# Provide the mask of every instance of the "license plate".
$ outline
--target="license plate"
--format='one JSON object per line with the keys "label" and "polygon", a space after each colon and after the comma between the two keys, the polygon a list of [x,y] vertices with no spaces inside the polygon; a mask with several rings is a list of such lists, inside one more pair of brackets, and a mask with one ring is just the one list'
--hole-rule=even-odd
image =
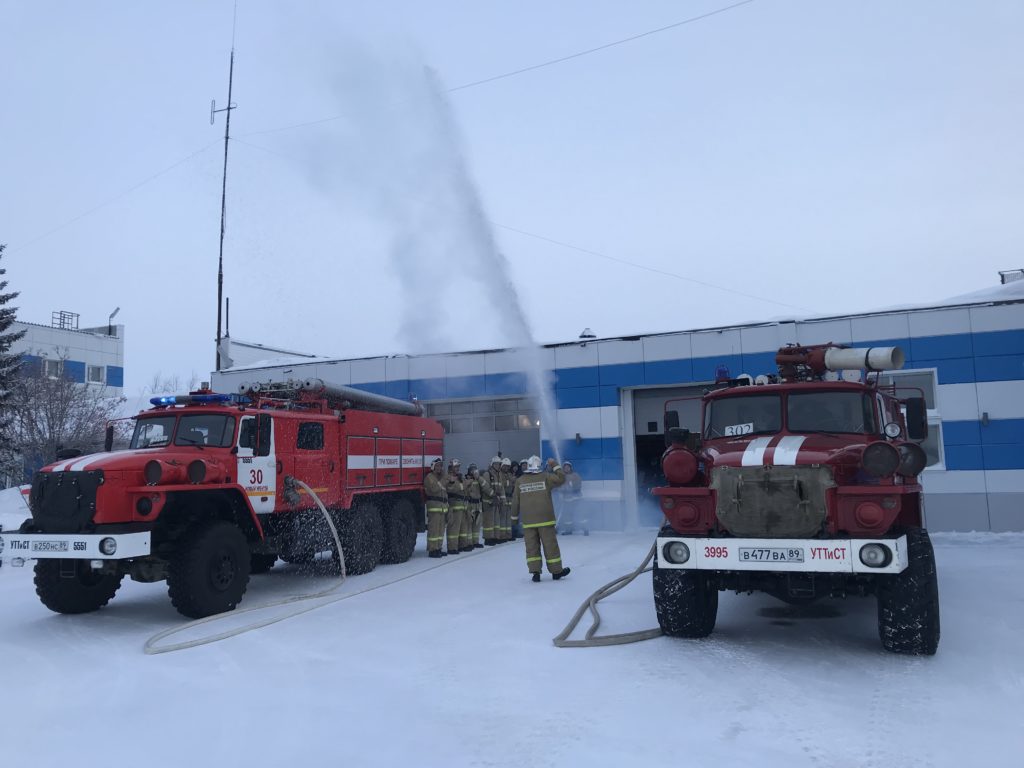
{"label": "license plate", "polygon": [[31,547],[31,552],[68,552],[68,541],[33,541]]}
{"label": "license plate", "polygon": [[800,548],[740,548],[739,549],[739,561],[774,562],[804,562],[804,551]]}

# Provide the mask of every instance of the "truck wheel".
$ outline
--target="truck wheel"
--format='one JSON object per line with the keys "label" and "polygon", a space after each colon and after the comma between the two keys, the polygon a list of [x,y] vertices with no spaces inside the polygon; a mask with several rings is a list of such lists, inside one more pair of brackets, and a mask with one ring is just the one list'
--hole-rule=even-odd
{"label": "truck wheel", "polygon": [[269,572],[275,564],[278,558],[277,554],[252,553],[250,560],[250,574],[261,574]]}
{"label": "truck wheel", "polygon": [[[102,574],[92,571],[87,560],[37,560],[34,569],[34,581],[37,594],[44,605],[54,612],[66,614],[80,614],[94,611],[106,605],[114,596],[122,582],[123,574]],[[61,574],[62,565],[66,575]]]}
{"label": "truck wheel", "polygon": [[907,569],[898,575],[880,577],[877,594],[879,635],[884,648],[890,652],[919,655],[935,655],[940,637],[940,618],[937,579],[933,548],[926,530],[914,529],[907,532],[908,557],[909,561]]}
{"label": "truck wheel", "polygon": [[414,551],[417,537],[415,511],[412,503],[407,499],[403,498],[395,502],[389,510],[383,511],[381,515],[383,528],[383,544],[381,562],[385,564],[396,564],[408,561]]}
{"label": "truck wheel", "polygon": [[236,525],[222,520],[207,520],[196,525],[183,536],[169,564],[168,573],[168,593],[173,605],[182,615],[192,618],[200,618],[232,610],[237,606],[245,592],[250,574],[250,552],[245,536]]}
{"label": "truck wheel", "polygon": [[657,567],[657,554],[653,573],[653,585],[655,609],[660,627],[665,635],[676,637],[699,638],[708,636],[713,630],[716,622],[718,605],[718,591],[707,584],[707,575],[697,570],[665,569]]}
{"label": "truck wheel", "polygon": [[383,546],[384,532],[381,516],[378,506],[371,502],[358,502],[349,510],[344,511],[340,514],[341,522],[338,532],[345,559],[346,571],[347,575],[357,575],[371,572],[380,560]]}

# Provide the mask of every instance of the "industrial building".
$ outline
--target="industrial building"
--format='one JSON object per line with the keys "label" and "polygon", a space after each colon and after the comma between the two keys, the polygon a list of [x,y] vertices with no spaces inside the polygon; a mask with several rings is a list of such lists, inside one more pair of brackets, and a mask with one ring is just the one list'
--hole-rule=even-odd
{"label": "industrial building", "polygon": [[20,321],[12,323],[9,333],[25,331],[25,335],[12,346],[11,353],[21,355],[23,362],[22,375],[53,378],[64,376],[75,382],[103,389],[109,396],[121,396],[124,384],[124,325],[113,325],[113,314],[107,324],[96,327],[79,327],[79,314],[66,311],[56,311],[52,313],[50,326]]}
{"label": "industrial building", "polygon": [[234,391],[243,382],[316,378],[402,399],[414,397],[426,403],[427,413],[445,424],[445,455],[484,465],[495,452],[516,460],[534,453],[553,455],[553,438],[562,460],[571,460],[582,477],[591,528],[613,530],[657,523],[661,516],[647,489],[658,482],[658,460],[663,450],[665,401],[683,399],[673,407],[681,412],[684,427],[699,428],[699,395],[727,370],[729,375],[773,373],[775,350],[789,343],[812,344],[832,342],[857,346],[901,346],[908,359],[903,369],[883,375],[883,381],[921,389],[928,405],[929,435],[923,446],[930,462],[923,476],[928,527],[935,531],[1024,531],[1024,280],[1018,271],[1002,274],[1002,285],[932,305],[900,307],[854,315],[787,320],[619,338],[586,338],[542,347],[543,365],[551,371],[556,410],[554,424],[546,424],[529,390],[523,355],[514,349],[342,360],[289,356],[257,361],[252,353],[279,351],[253,345],[240,346],[233,367],[212,375],[216,391]]}

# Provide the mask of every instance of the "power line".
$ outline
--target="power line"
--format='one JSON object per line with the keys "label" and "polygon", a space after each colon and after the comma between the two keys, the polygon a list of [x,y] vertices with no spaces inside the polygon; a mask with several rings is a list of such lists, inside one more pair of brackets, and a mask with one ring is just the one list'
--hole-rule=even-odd
{"label": "power line", "polygon": [[450,88],[449,93],[470,88],[519,75],[528,72],[555,65],[624,44],[712,17],[751,3],[756,0],[742,0],[742,1],[696,16],[658,28],[592,48],[505,73]]}
{"label": "power line", "polygon": [[[447,92],[452,93],[520,75],[529,72],[552,66],[605,50],[703,20],[755,2],[755,0],[742,0],[733,4],[726,6],[670,24],[595,47],[500,74],[448,88]],[[326,123],[342,119],[349,115],[335,115],[314,120],[246,133],[242,136],[252,136],[279,132]]]}
{"label": "power line", "polygon": [[512,232],[582,253],[590,255],[653,273],[759,301],[798,310],[811,311],[807,308],[747,293],[716,284],[630,261],[603,253],[588,249],[492,221],[493,225]]}
{"label": "power line", "polygon": [[[752,3],[756,0],[743,0],[715,10],[599,46],[490,77],[449,88],[447,92],[456,92],[565,62],[709,18]],[[27,247],[112,204],[207,150],[218,143],[218,139],[136,184],[119,194],[13,249],[8,248],[8,254]],[[246,133],[241,136],[251,136],[273,133],[335,121],[348,115],[336,115],[306,122]],[[249,144],[253,147],[274,154],[279,154],[267,148]],[[244,143],[237,136],[233,140]],[[232,37],[234,42],[234,22]]]}
{"label": "power line", "polygon": [[[754,295],[716,284],[638,263],[585,248],[514,227],[502,224],[491,220],[493,226],[548,243],[627,266],[720,291],[771,304],[803,311],[812,311],[808,308]],[[274,155],[290,162],[292,158],[278,151],[236,138],[231,139],[235,142]]]}
{"label": "power line", "polygon": [[120,193],[64,222],[27,242],[21,244],[14,248],[8,250],[8,253],[15,252],[26,248],[44,239],[90,215],[120,200],[135,191],[157,179],[208,150],[221,141],[218,139],[195,151],[172,164],[137,183]]}

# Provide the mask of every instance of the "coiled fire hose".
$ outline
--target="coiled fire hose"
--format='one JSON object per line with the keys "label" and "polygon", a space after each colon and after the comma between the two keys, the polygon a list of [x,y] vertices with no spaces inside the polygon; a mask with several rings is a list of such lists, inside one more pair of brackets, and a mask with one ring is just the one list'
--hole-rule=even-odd
{"label": "coiled fire hose", "polygon": [[[265,604],[227,612],[195,620],[157,633],[146,641],[144,651],[148,656],[187,649],[220,641],[280,622],[337,602],[351,598],[413,578],[431,570],[450,564],[451,560],[446,559],[436,564],[388,581],[353,592],[337,595],[333,594],[346,582],[346,568],[338,534],[333,521],[322,501],[310,487],[302,481],[296,480],[296,484],[308,493],[316,503],[329,526],[340,561],[341,574],[337,582],[328,588],[312,594],[293,596]],[[167,645],[159,645],[160,641],[172,636],[215,621],[232,619],[237,616],[291,604],[314,600],[318,602],[262,620],[213,635]],[[456,561],[464,562],[468,558],[484,553],[482,551],[468,554]]]}
{"label": "coiled fire hose", "polygon": [[[600,636],[596,634],[602,620],[596,604],[625,587],[642,574],[653,570],[649,565],[655,556],[656,544],[651,547],[642,563],[632,572],[616,579],[603,586],[590,595],[581,605],[565,628],[552,641],[555,646],[561,648],[601,647],[639,642],[659,637],[663,634],[660,628],[654,628],[631,632]],[[587,610],[592,614],[593,621],[582,640],[568,640],[569,636],[573,633]]]}

